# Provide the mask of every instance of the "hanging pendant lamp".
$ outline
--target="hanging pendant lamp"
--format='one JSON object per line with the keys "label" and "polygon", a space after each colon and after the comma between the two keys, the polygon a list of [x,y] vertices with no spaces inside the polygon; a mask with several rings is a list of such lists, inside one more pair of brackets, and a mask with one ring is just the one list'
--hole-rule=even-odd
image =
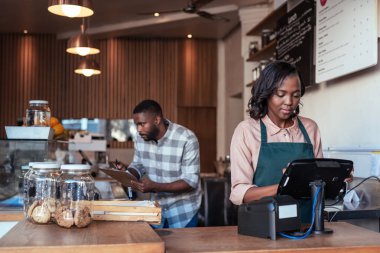
{"label": "hanging pendant lamp", "polygon": [[86,34],[85,33],[85,27],[83,23],[81,26],[81,33],[71,38],[68,42],[66,52],[73,54],[77,54],[83,56],[100,53],[100,51],[96,46],[94,41]]}
{"label": "hanging pendant lamp", "polygon": [[78,67],[76,68],[74,72],[78,74],[81,74],[87,77],[89,77],[93,75],[97,75],[101,73],[99,65],[95,60],[86,58],[86,59],[81,60]]}
{"label": "hanging pendant lamp", "polygon": [[48,9],[48,11],[52,13],[57,15],[64,16],[72,18],[79,17],[87,17],[93,15],[94,13],[91,0],[49,0]]}

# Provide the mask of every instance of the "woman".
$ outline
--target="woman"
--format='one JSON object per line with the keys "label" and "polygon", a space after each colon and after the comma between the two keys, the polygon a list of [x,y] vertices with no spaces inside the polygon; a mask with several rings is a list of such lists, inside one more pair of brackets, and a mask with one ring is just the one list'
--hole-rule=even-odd
{"label": "woman", "polygon": [[272,196],[276,194],[279,181],[287,164],[296,159],[319,158],[323,157],[320,134],[317,124],[311,119],[299,116],[300,99],[304,95],[305,87],[296,68],[291,64],[281,61],[276,61],[268,65],[262,72],[251,92],[252,96],[249,102],[249,113],[251,118],[240,123],[236,128],[232,138],[230,154],[231,158],[231,191],[230,200],[237,205],[259,199],[266,196]]}

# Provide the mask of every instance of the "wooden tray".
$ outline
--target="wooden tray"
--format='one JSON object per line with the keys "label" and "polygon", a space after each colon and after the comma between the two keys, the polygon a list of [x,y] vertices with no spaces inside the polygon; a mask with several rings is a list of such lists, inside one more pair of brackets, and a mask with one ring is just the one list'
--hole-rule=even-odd
{"label": "wooden tray", "polygon": [[101,201],[93,201],[93,220],[116,221],[143,221],[147,222],[151,224],[161,224],[161,208],[157,202],[151,201],[138,201],[116,200],[105,201],[99,200]]}

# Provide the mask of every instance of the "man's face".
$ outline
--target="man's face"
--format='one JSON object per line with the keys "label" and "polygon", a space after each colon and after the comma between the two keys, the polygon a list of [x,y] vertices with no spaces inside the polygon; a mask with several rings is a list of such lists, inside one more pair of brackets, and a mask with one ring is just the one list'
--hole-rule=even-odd
{"label": "man's face", "polygon": [[152,113],[148,112],[141,112],[143,113],[139,113],[133,114],[133,119],[139,134],[145,141],[157,140],[157,137],[159,133],[159,126],[158,128],[160,117]]}

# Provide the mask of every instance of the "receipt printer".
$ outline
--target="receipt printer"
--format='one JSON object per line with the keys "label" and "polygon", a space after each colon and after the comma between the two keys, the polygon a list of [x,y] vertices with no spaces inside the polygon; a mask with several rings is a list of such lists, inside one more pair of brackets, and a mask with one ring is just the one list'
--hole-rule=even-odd
{"label": "receipt printer", "polygon": [[276,233],[281,232],[300,231],[301,225],[298,202],[293,198],[287,195],[280,195],[273,197],[265,197],[265,198],[240,205],[238,211],[238,234],[253,236],[267,238],[274,240],[276,239]]}

